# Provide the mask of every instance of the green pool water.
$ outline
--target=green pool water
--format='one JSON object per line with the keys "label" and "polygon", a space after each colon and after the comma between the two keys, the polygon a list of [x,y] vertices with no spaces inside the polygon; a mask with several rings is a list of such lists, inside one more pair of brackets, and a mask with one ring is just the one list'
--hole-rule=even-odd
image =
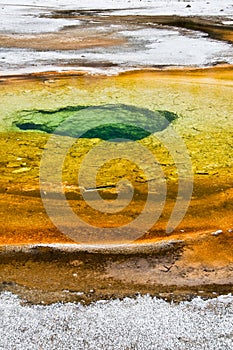
{"label": "green pool water", "polygon": [[[159,120],[159,115],[171,116],[173,129],[182,137],[191,158],[194,174],[200,175],[223,176],[229,180],[232,175],[232,148],[233,144],[232,111],[232,95],[233,87],[229,80],[219,80],[212,77],[203,79],[196,77],[164,77],[151,73],[140,73],[113,77],[72,77],[48,79],[24,80],[2,84],[0,91],[1,102],[0,125],[2,145],[2,163],[10,162],[17,163],[17,158],[22,158],[12,133],[24,134],[27,130],[27,143],[34,145],[45,137],[41,131],[52,132],[68,117],[77,112],[82,116],[91,116],[94,110],[99,110],[100,121],[104,112],[110,118],[109,111],[103,109],[110,104],[117,114],[116,109],[122,108],[123,116],[130,115],[139,124],[135,130],[131,129],[131,135],[122,130],[122,120],[117,126],[117,130],[121,129],[121,133],[116,135],[116,129],[110,131],[109,124],[106,132],[105,127],[85,135],[88,138],[100,136],[104,139],[115,136],[132,137],[136,139],[142,139],[141,143],[153,151],[158,150],[160,146],[156,139],[151,137],[147,129],[153,128],[157,135],[169,136],[168,129],[164,123],[164,118],[155,125],[149,126],[148,120]],[[36,153],[41,154],[40,150],[28,147],[25,151],[23,158],[37,159]],[[65,122],[65,135],[75,136],[77,128]],[[84,138],[79,145],[80,149],[91,147],[96,140],[91,141]],[[163,149],[161,162],[168,171],[169,165],[166,149]],[[15,143],[7,148],[4,139],[9,136]],[[84,131],[85,125],[78,124],[79,133]],[[25,167],[29,168],[33,160],[28,160]],[[38,167],[38,160],[30,171]],[[166,115],[162,111],[168,111]]]}

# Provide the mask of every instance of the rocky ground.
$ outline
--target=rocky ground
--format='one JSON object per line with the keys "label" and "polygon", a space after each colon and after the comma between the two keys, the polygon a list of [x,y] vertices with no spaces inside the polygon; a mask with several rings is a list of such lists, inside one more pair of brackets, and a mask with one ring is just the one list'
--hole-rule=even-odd
{"label": "rocky ground", "polygon": [[227,295],[206,301],[197,298],[192,301],[178,304],[171,304],[161,300],[147,296],[143,297],[139,296],[135,299],[127,298],[123,300],[103,301],[84,307],[79,304],[71,303],[65,304],[59,303],[48,306],[38,306],[22,305],[23,301],[10,293],[2,293],[0,300],[0,310],[6,316],[0,320],[1,337],[0,344],[5,349],[56,349],[94,349],[98,348],[105,349],[136,349],[141,350],[158,348],[162,350],[171,349],[190,349],[194,350],[205,349],[232,349],[232,295]]}

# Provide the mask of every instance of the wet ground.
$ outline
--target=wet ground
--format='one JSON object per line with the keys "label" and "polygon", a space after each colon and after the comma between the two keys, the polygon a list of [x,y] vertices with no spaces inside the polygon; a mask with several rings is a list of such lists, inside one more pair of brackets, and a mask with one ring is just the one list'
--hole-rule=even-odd
{"label": "wet ground", "polygon": [[127,245],[91,246],[66,244],[36,245],[27,245],[2,247],[0,252],[1,260],[0,269],[1,273],[0,284],[1,291],[10,291],[33,303],[51,303],[59,301],[74,301],[86,304],[101,299],[109,299],[122,298],[126,296],[134,297],[139,293],[153,295],[171,301],[191,300],[196,296],[210,298],[233,292],[233,282],[232,278],[233,262],[231,245],[232,237],[232,232],[225,232],[217,237],[208,233],[202,234],[182,235],[154,243]]}

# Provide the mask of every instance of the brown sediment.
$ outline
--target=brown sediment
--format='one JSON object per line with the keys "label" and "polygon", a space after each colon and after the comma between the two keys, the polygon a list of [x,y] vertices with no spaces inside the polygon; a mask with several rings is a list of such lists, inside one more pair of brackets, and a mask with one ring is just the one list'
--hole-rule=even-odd
{"label": "brown sediment", "polygon": [[[158,25],[160,29],[168,27],[175,27],[179,28],[188,29],[208,34],[211,38],[232,43],[233,25],[224,25],[222,22],[222,17],[217,17],[219,18],[208,16],[210,17],[192,16],[178,16],[174,15],[156,16],[155,15],[139,16],[130,15],[126,16],[110,16],[112,15],[97,16],[101,13],[94,13],[98,19],[98,26],[105,25],[111,23],[121,25],[125,25],[133,27],[137,26],[152,27],[155,25]],[[89,12],[81,13],[78,11],[70,11],[70,13],[63,11],[55,11],[51,16],[51,18],[63,18],[63,16],[70,18],[76,18],[82,20],[89,21],[92,19],[93,13]]]}
{"label": "brown sediment", "polygon": [[[0,247],[0,291],[7,290],[19,295],[28,302],[48,304],[59,301],[81,302],[85,304],[101,299],[105,299],[129,297],[135,297],[138,293],[147,294],[174,301],[189,300],[196,296],[209,298],[233,292],[233,256],[230,248],[231,238],[230,234],[224,233],[217,238],[207,234],[192,236],[187,240],[171,241],[158,244],[142,244],[138,245],[95,248],[86,246],[80,247],[62,246],[24,246]],[[196,249],[203,255],[203,246],[208,245],[218,253],[209,260],[208,254],[202,256],[200,260],[196,261]]]}
{"label": "brown sediment", "polygon": [[224,41],[225,40],[231,42],[233,42],[233,35],[232,30],[231,32],[227,32],[223,34]]}
{"label": "brown sediment", "polygon": [[89,37],[75,32],[70,33],[66,33],[62,32],[63,33],[33,35],[20,35],[16,34],[12,35],[0,35],[0,46],[8,48],[26,48],[44,51],[51,50],[75,50],[94,47],[106,47],[111,46],[118,45],[122,44],[125,40],[120,38],[102,37],[97,35],[94,36],[90,35]]}
{"label": "brown sediment", "polygon": [[171,16],[156,16],[152,17],[148,16],[148,22],[156,23],[162,25],[172,26],[180,28],[184,28],[193,30],[208,34],[208,36],[214,39],[225,41],[232,43],[233,26],[229,25],[223,25],[219,19],[213,18],[198,17],[192,16],[193,17]]}
{"label": "brown sediment", "polygon": [[[187,81],[187,83],[193,83],[197,82],[202,83],[206,82],[207,83],[221,84],[221,80],[224,85],[228,84],[233,86],[233,65],[229,64],[218,64],[215,66],[209,66],[200,68],[196,67],[157,67],[141,69],[134,69],[119,73],[119,79],[123,78],[132,79],[156,79],[157,77],[167,79],[177,79],[181,81]],[[87,77],[91,79],[95,79],[97,78],[101,80],[114,79],[115,76],[107,76],[97,73],[91,73],[87,71],[76,69],[78,70],[54,71],[46,71],[22,74],[9,74],[0,76],[0,85],[16,84],[17,83],[21,84],[29,80],[32,81],[43,81],[46,83],[55,83],[49,79],[63,80],[64,79],[69,79],[73,77]]]}
{"label": "brown sediment", "polygon": [[215,83],[217,83],[219,79],[224,81],[224,85],[229,79],[230,83],[233,79],[233,65],[229,64],[219,64],[215,66],[204,67],[200,68],[201,67],[174,67],[154,68],[139,70],[134,70],[120,73],[124,76],[132,75],[136,76],[141,74],[149,77],[151,73],[151,77],[158,75],[162,77],[169,78],[173,78],[174,76],[182,80],[183,79],[188,81],[190,80],[186,78],[196,78],[197,82],[200,79],[205,78],[209,79],[210,78],[216,79]]}
{"label": "brown sediment", "polygon": [[[222,23],[222,19],[226,20],[226,18],[222,16],[217,17],[215,16],[207,16],[209,17],[201,16],[193,16],[161,15],[158,16],[154,15],[152,16],[148,15],[144,16],[142,15],[138,16],[132,15],[122,16],[114,15],[114,16],[106,14],[104,10],[100,11],[92,10],[94,11],[55,11],[47,17],[54,18],[73,18],[85,21],[86,24],[93,19],[93,14],[98,20],[98,26],[105,25],[111,23],[123,25],[125,24],[133,27],[137,25],[148,27],[152,26],[156,24],[162,26],[169,26],[187,29],[189,29],[206,33],[212,38],[220,40],[232,42],[232,33],[233,29],[232,25],[227,25]],[[88,24],[89,27],[94,26],[89,24]],[[104,16],[100,15],[104,12]],[[228,38],[226,37],[231,34]]]}
{"label": "brown sediment", "polygon": [[[127,42],[127,39],[122,37],[118,31],[109,27],[111,24],[120,25],[121,30],[125,26],[129,29],[133,29],[137,26],[150,27],[158,26],[160,29],[170,27],[174,27],[193,30],[208,34],[211,38],[232,43],[232,39],[233,27],[229,25],[223,25],[220,19],[200,17],[164,16],[97,16],[96,23],[92,23],[93,18],[92,14],[88,17],[88,13],[84,15],[73,11],[68,12],[58,11],[51,15],[52,18],[63,18],[63,16],[70,18],[75,18],[83,21],[83,26],[67,26],[55,33],[25,34],[0,34],[0,46],[8,48],[26,48],[38,50],[75,50],[94,47],[99,47],[118,46]],[[106,31],[98,33],[98,28],[106,27]]]}

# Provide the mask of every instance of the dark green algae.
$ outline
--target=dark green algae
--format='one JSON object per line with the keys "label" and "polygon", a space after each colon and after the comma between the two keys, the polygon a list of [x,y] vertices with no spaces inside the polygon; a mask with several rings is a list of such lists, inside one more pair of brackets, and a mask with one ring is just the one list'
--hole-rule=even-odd
{"label": "dark green algae", "polygon": [[23,131],[39,131],[78,138],[99,138],[105,140],[140,140],[156,132],[161,131],[168,127],[170,123],[177,119],[178,115],[172,112],[164,110],[158,110],[154,111],[144,108],[139,108],[131,105],[119,104],[107,104],[96,106],[69,106],[53,110],[40,109],[24,110],[16,112],[12,126]]}

